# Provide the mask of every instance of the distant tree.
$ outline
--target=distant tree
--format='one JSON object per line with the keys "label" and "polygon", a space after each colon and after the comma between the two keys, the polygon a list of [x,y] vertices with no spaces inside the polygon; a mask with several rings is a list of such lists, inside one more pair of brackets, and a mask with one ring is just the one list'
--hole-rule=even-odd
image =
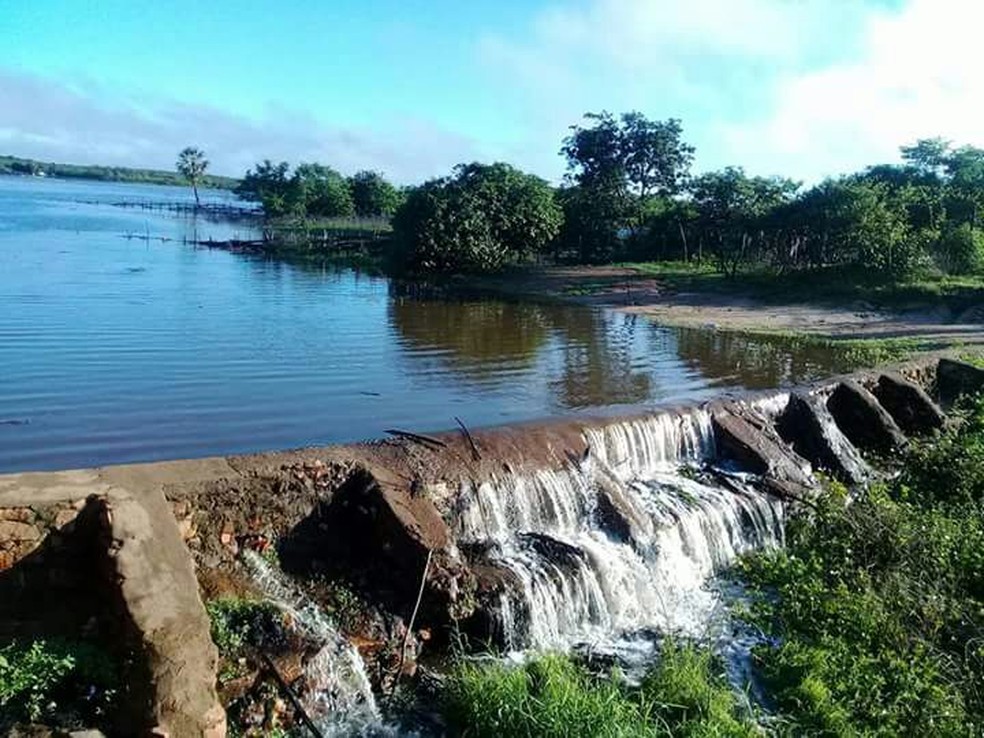
{"label": "distant tree", "polygon": [[794,181],[777,177],[748,177],[741,167],[728,167],[721,171],[705,173],[693,181],[691,191],[694,205],[707,240],[712,244],[721,270],[733,277],[742,265],[756,258],[767,243],[767,231],[765,219],[777,208],[790,200],[800,185]]}
{"label": "distant tree", "polygon": [[362,217],[383,216],[392,216],[402,201],[401,192],[388,181],[379,173],[371,171],[360,171],[349,178],[348,182],[356,214]]}
{"label": "distant tree", "polygon": [[265,160],[247,171],[236,190],[236,194],[243,199],[261,204],[266,215],[271,216],[279,216],[291,213],[303,215],[304,209],[303,197],[297,178],[289,176],[290,166],[287,162],[274,163],[269,160]]}
{"label": "distant tree", "polygon": [[493,271],[509,263],[521,261],[542,250],[557,235],[563,216],[552,189],[544,180],[501,163],[487,165],[475,163],[456,167],[453,176],[430,181],[411,191],[393,218],[394,240],[405,266],[412,270],[445,272],[466,271]]}
{"label": "distant tree", "polygon": [[352,216],[355,212],[352,195],[348,182],[340,173],[330,167],[315,163],[303,163],[297,167],[293,176],[294,182],[303,202],[304,213],[310,216],[331,218]]}
{"label": "distant tree", "polygon": [[177,170],[192,186],[197,206],[200,205],[198,186],[203,179],[209,163],[202,150],[194,147],[187,147],[179,153],[176,165]]}
{"label": "distant tree", "polygon": [[[586,114],[587,126],[573,126],[560,151],[568,163],[568,181],[572,186],[565,201],[568,205],[562,241],[567,249],[574,249],[584,261],[605,261],[611,258],[628,236],[636,234],[654,211],[663,207],[654,207],[653,199],[669,199],[679,194],[688,180],[694,149],[682,140],[682,128],[678,120],[652,121],[639,112],[625,113],[618,117],[604,112]],[[590,216],[582,211],[589,206],[594,212]],[[581,210],[580,214],[572,213],[573,208]]]}

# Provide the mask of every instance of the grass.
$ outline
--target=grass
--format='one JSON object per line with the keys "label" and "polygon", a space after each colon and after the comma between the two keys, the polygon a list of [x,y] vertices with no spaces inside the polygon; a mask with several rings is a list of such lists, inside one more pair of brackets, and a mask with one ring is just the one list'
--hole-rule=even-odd
{"label": "grass", "polygon": [[693,646],[668,643],[659,663],[638,688],[626,685],[617,672],[604,677],[594,676],[570,657],[553,654],[540,656],[520,666],[496,663],[460,665],[452,675],[443,707],[453,734],[478,738],[507,736],[593,738],[680,736],[699,738],[714,736],[760,736],[757,725],[741,711],[739,702],[710,654]]}
{"label": "grass", "polygon": [[786,550],[754,554],[743,561],[738,571],[746,583],[760,594],[749,615],[772,639],[755,653],[766,684],[792,734],[843,736],[866,735],[980,735],[984,728],[984,401],[976,400],[959,426],[911,446],[898,477],[860,492],[850,502],[844,489],[833,486],[818,502],[816,512],[789,525]]}
{"label": "grass", "polygon": [[633,269],[640,277],[660,279],[675,290],[739,295],[753,297],[764,302],[779,303],[835,303],[866,302],[877,307],[889,308],[912,307],[944,304],[952,310],[958,312],[984,302],[984,275],[953,276],[929,272],[894,282],[872,281],[865,272],[854,268],[831,267],[818,270],[780,274],[764,269],[749,269],[731,279],[716,271],[708,261],[701,265],[679,262],[630,262],[618,265]]}

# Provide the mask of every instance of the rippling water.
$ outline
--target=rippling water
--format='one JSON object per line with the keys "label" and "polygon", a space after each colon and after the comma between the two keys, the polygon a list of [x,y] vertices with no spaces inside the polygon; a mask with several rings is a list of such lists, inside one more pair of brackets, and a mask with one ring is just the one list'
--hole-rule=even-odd
{"label": "rippling water", "polygon": [[[603,407],[698,397],[720,386],[766,386],[811,378],[832,368],[829,359],[725,334],[664,329],[637,317],[571,305],[423,299],[383,279],[366,277],[350,270],[305,268],[185,245],[183,239],[249,237],[246,228],[109,205],[122,201],[187,201],[191,194],[179,188],[0,178],[0,470],[48,469],[274,449],[378,437],[389,427],[436,431],[454,426],[454,415],[472,427]],[[127,233],[151,235],[151,241],[124,238]]]}

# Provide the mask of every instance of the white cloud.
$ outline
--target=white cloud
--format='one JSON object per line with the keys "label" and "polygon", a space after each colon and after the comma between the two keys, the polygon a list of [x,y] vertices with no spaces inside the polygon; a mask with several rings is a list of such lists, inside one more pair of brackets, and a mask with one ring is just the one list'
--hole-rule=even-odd
{"label": "white cloud", "polygon": [[303,112],[291,109],[270,109],[261,121],[242,117],[213,108],[154,98],[130,99],[89,83],[73,86],[34,76],[0,70],[0,152],[51,161],[172,169],[176,152],[191,143],[206,150],[214,172],[238,176],[261,159],[326,162],[347,174],[365,168],[381,170],[397,182],[410,183],[445,174],[456,163],[483,157],[481,146],[469,137],[447,131],[423,119],[404,118],[372,130],[332,127]]}
{"label": "white cloud", "polygon": [[898,160],[898,147],[919,138],[940,135],[960,143],[984,144],[984,66],[981,62],[980,31],[984,24],[984,4],[978,0],[910,0],[899,12],[874,14],[865,24],[862,49],[855,60],[833,64],[812,72],[786,76],[778,84],[770,114],[745,125],[721,125],[720,133],[738,161],[754,160],[756,168],[772,171],[799,171],[815,177],[851,171],[869,164]]}
{"label": "white cloud", "polygon": [[[769,100],[769,92],[782,71],[798,72],[851,49],[871,8],[860,0],[588,0],[584,3],[552,6],[538,14],[525,34],[513,37],[485,36],[478,46],[489,70],[514,99],[519,94],[530,139],[527,149],[541,148],[553,156],[567,127],[587,111],[638,109],[654,117],[683,117],[686,134],[698,144],[698,161],[715,167],[732,161],[718,161],[722,152],[713,137],[720,119],[736,123],[751,117]],[[539,163],[557,172],[562,164],[555,157]]]}

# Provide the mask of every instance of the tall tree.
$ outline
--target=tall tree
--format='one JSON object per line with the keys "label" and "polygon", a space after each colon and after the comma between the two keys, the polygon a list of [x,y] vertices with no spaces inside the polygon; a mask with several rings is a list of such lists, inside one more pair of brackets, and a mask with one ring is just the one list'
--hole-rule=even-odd
{"label": "tall tree", "polygon": [[196,206],[200,205],[198,186],[202,181],[209,163],[202,150],[194,147],[187,147],[179,153],[176,165],[177,170],[192,186],[196,202]]}
{"label": "tall tree", "polygon": [[372,171],[360,171],[349,178],[348,182],[352,197],[356,214],[362,217],[381,216],[390,216],[395,212],[401,201],[401,193],[388,181],[380,173]]}
{"label": "tall tree", "polygon": [[393,218],[394,241],[407,268],[428,271],[489,271],[523,260],[540,251],[556,236],[563,216],[549,185],[541,179],[502,163],[488,165],[473,163],[456,167],[453,176],[430,181],[411,191]]}

